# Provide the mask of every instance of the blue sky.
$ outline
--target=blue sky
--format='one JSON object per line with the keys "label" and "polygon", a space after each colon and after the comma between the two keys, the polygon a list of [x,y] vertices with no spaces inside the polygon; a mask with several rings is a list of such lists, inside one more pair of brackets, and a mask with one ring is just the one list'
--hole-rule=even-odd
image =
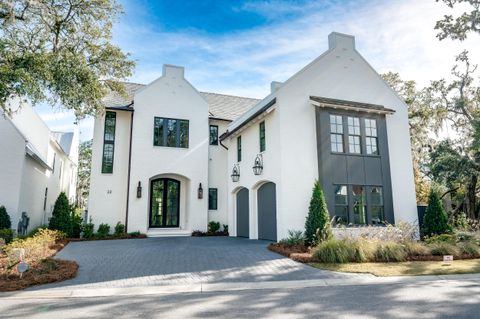
{"label": "blue sky", "polygon": [[[262,1],[223,1],[219,0],[187,1],[120,0],[125,12],[114,26],[113,41],[125,51],[130,53],[137,64],[134,74],[129,80],[134,82],[149,83],[161,75],[162,64],[184,65],[187,78],[198,90],[261,98],[268,94],[270,81],[284,81],[327,49],[327,35],[334,30],[356,36],[357,49],[380,74],[390,70],[398,72],[406,79],[415,79],[422,85],[427,85],[431,80],[449,76],[454,56],[464,49],[469,49],[472,57],[480,56],[480,37],[472,34],[466,42],[438,41],[433,30],[436,20],[452,11],[434,0],[415,0],[301,1],[268,0]],[[53,130],[67,131],[72,129],[73,117],[70,112],[39,105],[37,111]],[[86,140],[92,137],[93,120],[89,117],[80,123],[81,139]]]}

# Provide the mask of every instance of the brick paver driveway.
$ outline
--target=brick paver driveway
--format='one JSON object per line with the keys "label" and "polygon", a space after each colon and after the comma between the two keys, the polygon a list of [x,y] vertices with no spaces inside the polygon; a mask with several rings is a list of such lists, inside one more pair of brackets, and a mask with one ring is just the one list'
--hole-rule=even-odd
{"label": "brick paver driveway", "polygon": [[117,240],[78,242],[71,242],[58,254],[57,258],[76,261],[80,267],[78,276],[74,279],[54,284],[40,286],[35,289],[78,286],[83,288],[106,287],[126,287],[175,284],[180,285],[195,283],[254,282],[263,281],[301,280],[331,278],[347,278],[351,275],[318,270],[283,257],[266,249],[269,242],[229,237],[180,237],[176,238],[153,238],[129,240]]}

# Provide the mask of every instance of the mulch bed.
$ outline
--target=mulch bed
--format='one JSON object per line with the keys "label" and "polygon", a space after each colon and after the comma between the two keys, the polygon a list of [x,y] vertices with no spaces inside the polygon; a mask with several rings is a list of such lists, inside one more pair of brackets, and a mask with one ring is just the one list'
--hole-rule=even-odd
{"label": "mulch bed", "polygon": [[88,241],[107,240],[113,240],[132,239],[140,239],[147,238],[146,234],[141,234],[133,236],[128,234],[125,235],[115,236],[100,237],[84,238],[71,238],[68,240],[73,242],[82,241]]}
{"label": "mulch bed", "polygon": [[9,274],[2,273],[0,276],[0,291],[10,291],[21,290],[36,285],[57,282],[73,278],[76,276],[78,269],[78,264],[73,261],[59,260],[48,258],[37,264],[32,266],[28,271],[24,273],[22,277],[15,271],[13,271]]}
{"label": "mulch bed", "polygon": [[[311,250],[303,245],[294,245],[290,246],[284,245],[277,243],[273,243],[268,246],[268,249],[272,251],[296,261],[303,263],[307,263],[316,262],[316,261],[313,257]],[[443,256],[433,255],[427,255],[425,256],[411,256],[407,258],[407,261],[443,261]],[[455,256],[454,260],[470,259],[474,259],[479,258],[466,255],[460,256]]]}

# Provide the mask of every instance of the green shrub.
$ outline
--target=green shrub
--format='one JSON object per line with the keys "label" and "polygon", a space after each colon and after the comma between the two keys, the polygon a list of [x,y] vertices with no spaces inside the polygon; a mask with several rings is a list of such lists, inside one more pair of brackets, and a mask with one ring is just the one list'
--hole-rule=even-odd
{"label": "green shrub", "polygon": [[75,238],[79,238],[82,230],[82,224],[83,220],[81,217],[81,212],[80,208],[76,207],[72,207],[71,211],[71,218],[72,230],[71,237]]}
{"label": "green shrub", "polygon": [[108,236],[110,233],[110,226],[108,224],[104,223],[103,223],[99,225],[96,236],[100,238],[104,238]]}
{"label": "green shrub", "polygon": [[324,263],[346,263],[350,261],[352,255],[352,251],[346,240],[339,240],[331,239],[322,242],[317,246],[313,253],[313,257],[318,261]]}
{"label": "green shrub", "polygon": [[407,254],[404,248],[401,244],[394,242],[377,242],[375,247],[374,256],[374,260],[378,262],[400,262],[406,260]]}
{"label": "green shrub", "polygon": [[303,245],[305,240],[305,238],[302,231],[296,230],[288,230],[288,237],[283,239],[279,241],[279,243],[286,246]]}
{"label": "green shrub", "polygon": [[432,254],[431,253],[430,248],[423,244],[424,243],[413,241],[407,241],[409,242],[404,242],[404,248],[406,253],[408,257],[424,256],[428,256]]}
{"label": "green shrub", "polygon": [[61,192],[58,197],[55,203],[53,212],[49,222],[49,228],[54,230],[58,230],[64,232],[67,236],[71,236],[72,232],[71,209],[68,199],[65,193]]}
{"label": "green shrub", "polygon": [[220,223],[218,222],[212,221],[208,223],[208,232],[211,233],[217,233],[215,232],[219,231],[220,227]]}
{"label": "green shrub", "polygon": [[459,248],[461,253],[466,255],[470,257],[476,258],[480,257],[480,246],[473,242],[466,242],[458,244],[458,248]]}
{"label": "green shrub", "polygon": [[431,250],[432,255],[441,255],[439,256],[445,255],[449,255],[458,256],[461,254],[459,248],[453,244],[447,242],[443,242],[439,241],[428,245],[428,246]]}
{"label": "green shrub", "polygon": [[142,234],[138,231],[134,231],[136,232],[132,232],[128,233],[129,236],[133,238],[136,238],[141,236]]}
{"label": "green shrub", "polygon": [[83,234],[83,238],[92,238],[94,235],[94,225],[91,221],[91,219],[90,218],[90,222],[83,225],[82,228]]}
{"label": "green shrub", "polygon": [[13,230],[9,228],[4,228],[6,229],[0,229],[0,238],[4,240],[6,244],[10,243],[13,239],[14,235],[14,230]]}
{"label": "green shrub", "polygon": [[223,231],[226,233],[228,233],[228,224],[223,224],[222,227],[223,227]]}
{"label": "green shrub", "polygon": [[0,229],[11,229],[11,220],[9,214],[8,214],[6,209],[4,206],[0,206]]}
{"label": "green shrub", "polygon": [[114,235],[117,236],[121,236],[125,234],[125,225],[118,221],[114,228]]}
{"label": "green shrub", "polygon": [[313,190],[308,213],[305,224],[305,244],[309,246],[318,244],[324,241],[327,241],[333,237],[330,222],[330,216],[327,207],[323,192],[318,181],[316,181]]}
{"label": "green shrub", "polygon": [[425,212],[422,233],[423,236],[430,236],[443,234],[451,232],[451,228],[448,223],[448,219],[442,203],[437,192],[432,189],[429,195],[428,205]]}
{"label": "green shrub", "polygon": [[442,242],[453,244],[455,244],[457,240],[456,236],[452,234],[443,234],[439,235],[435,235],[430,237],[425,237],[424,240],[427,244],[431,244],[435,243]]}

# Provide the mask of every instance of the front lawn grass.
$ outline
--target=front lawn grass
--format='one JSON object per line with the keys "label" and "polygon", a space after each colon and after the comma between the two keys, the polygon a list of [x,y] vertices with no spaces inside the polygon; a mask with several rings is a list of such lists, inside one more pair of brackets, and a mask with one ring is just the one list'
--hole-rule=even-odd
{"label": "front lawn grass", "polygon": [[316,263],[308,263],[313,267],[321,269],[341,272],[360,273],[369,273],[379,277],[398,276],[440,275],[453,274],[457,274],[480,273],[480,259],[470,259],[466,260],[455,260],[449,265],[448,265],[441,261],[417,261],[401,262],[379,263],[350,263],[338,264]]}

